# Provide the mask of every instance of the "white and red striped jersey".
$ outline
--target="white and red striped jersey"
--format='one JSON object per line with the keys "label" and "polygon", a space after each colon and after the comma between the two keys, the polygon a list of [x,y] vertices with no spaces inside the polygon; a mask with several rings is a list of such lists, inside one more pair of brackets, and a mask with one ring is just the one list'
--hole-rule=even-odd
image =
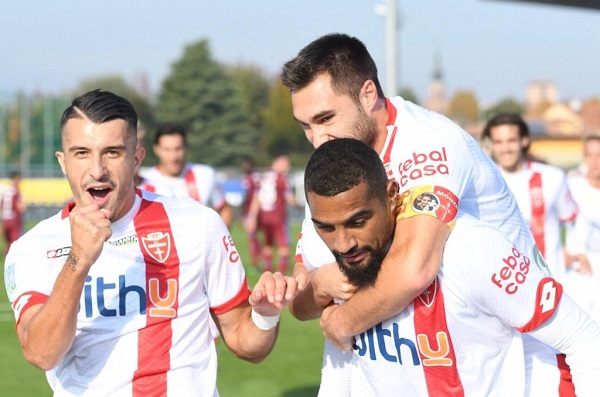
{"label": "white and red striped jersey", "polygon": [[[111,225],[112,236],[104,245],[101,255],[91,268],[82,291],[75,339],[70,349],[57,367],[47,372],[49,383],[57,396],[95,395],[100,396],[180,396],[191,395],[216,396],[217,357],[213,339],[209,332],[210,312],[221,315],[248,299],[249,291],[241,261],[229,232],[216,212],[187,198],[174,199],[139,190],[133,207],[126,215]],[[71,234],[68,213],[70,207],[66,207],[62,212],[40,223],[12,245],[6,260],[5,274],[7,291],[18,322],[23,312],[33,305],[45,302],[52,291],[54,283],[66,260],[71,246]]]}
{"label": "white and red striped jersey", "polygon": [[573,221],[577,214],[577,208],[571,196],[564,171],[558,167],[537,162],[526,161],[518,172],[508,172],[501,170],[503,176],[514,195],[523,216],[530,226],[531,231],[538,247],[544,257],[553,276],[559,281],[563,281],[566,272],[561,232],[561,223]]}
{"label": "white and red striped jersey", "polygon": [[600,202],[600,189],[590,184],[585,174],[581,173],[576,173],[568,176],[568,183],[574,200],[578,207],[578,214],[573,227],[567,235],[567,246],[570,254],[583,254],[588,259],[592,274],[581,274],[574,269],[567,272],[565,284],[575,301],[583,307],[600,324],[600,295],[597,291],[600,284],[600,212],[597,207]]}
{"label": "white and red striped jersey", "polygon": [[174,197],[190,197],[195,200],[216,210],[220,211],[226,203],[224,194],[219,183],[214,169],[207,165],[186,163],[180,176],[174,177],[163,175],[156,166],[148,169],[141,173],[144,180],[141,188],[162,195]]}
{"label": "white and red striped jersey", "polygon": [[[388,132],[385,144],[380,156],[388,173],[389,178],[394,178],[400,185],[400,194],[430,190],[438,199],[439,208],[433,215],[451,225],[458,211],[463,212],[496,226],[513,242],[528,247],[534,244],[526,222],[520,214],[516,201],[497,167],[482,150],[476,140],[461,128],[443,116],[413,104],[399,97],[386,99],[388,114],[387,128]],[[315,249],[316,245],[324,245],[316,233],[307,208],[307,215],[304,220],[300,245],[300,251],[311,266],[333,262],[333,256],[322,254],[327,248]],[[301,248],[306,240],[310,240],[311,249],[306,251]]]}
{"label": "white and red striped jersey", "polygon": [[561,385],[559,373],[547,378],[547,390],[555,390],[549,394],[531,394],[527,388],[523,346],[520,333],[526,332],[540,341],[568,353],[566,361],[573,368],[573,378],[578,396],[593,395],[600,389],[597,356],[600,351],[600,327],[562,292],[562,286],[547,274],[542,258],[533,251],[526,252],[514,245],[495,228],[465,215],[459,219],[445,246],[443,266],[435,282],[404,311],[355,337],[352,373],[352,395],[391,396],[401,395],[420,396],[490,396],[556,395],[561,387],[573,385]]}
{"label": "white and red striped jersey", "polygon": [[[394,178],[400,184],[400,194],[408,195],[409,204],[416,203],[420,194],[431,193],[438,199],[434,210],[427,212],[409,209],[408,216],[421,214],[435,216],[452,226],[458,213],[464,213],[495,226],[511,241],[526,252],[533,252],[537,250],[527,223],[521,215],[514,196],[493,161],[485,154],[476,140],[460,127],[445,117],[416,105],[399,97],[386,99],[388,114],[386,142],[380,156],[390,178]],[[310,209],[306,205],[306,214],[296,252],[296,260],[305,264],[308,269],[334,262],[334,258],[316,232],[310,216]],[[547,391],[543,387],[546,376],[553,376],[556,366],[556,355],[538,343],[534,348],[527,346],[527,381],[531,382],[533,394],[542,395]],[[325,356],[324,363],[333,361]]]}

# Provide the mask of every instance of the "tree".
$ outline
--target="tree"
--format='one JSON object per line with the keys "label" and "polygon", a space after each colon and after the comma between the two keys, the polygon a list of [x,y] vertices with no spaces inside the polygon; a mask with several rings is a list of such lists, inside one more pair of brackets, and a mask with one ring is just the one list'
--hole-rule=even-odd
{"label": "tree", "polygon": [[163,82],[158,101],[157,114],[160,121],[181,122],[188,130],[188,157],[190,161],[210,164],[217,166],[237,164],[242,156],[252,154],[255,136],[251,118],[244,110],[239,90],[235,88],[233,81],[226,72],[226,68],[213,60],[207,39],[201,40],[186,47],[183,56],[173,64],[171,73]]}
{"label": "tree", "polygon": [[524,109],[522,105],[516,100],[512,98],[504,98],[492,106],[491,106],[485,110],[483,115],[485,119],[489,119],[494,116],[500,113],[512,113],[523,114]]}
{"label": "tree", "polygon": [[409,87],[404,87],[399,91],[399,95],[404,99],[418,105],[419,103],[418,97],[416,95],[413,90]]}
{"label": "tree", "polygon": [[279,153],[288,153],[293,164],[296,165],[304,165],[310,156],[313,150],[312,145],[308,142],[302,129],[294,119],[290,93],[288,88],[284,86],[279,78],[277,78],[271,88],[268,105],[264,112],[264,123],[265,130],[261,140],[261,145],[269,158],[262,161],[270,163],[270,158]]}
{"label": "tree", "polygon": [[458,91],[451,99],[448,112],[448,116],[462,125],[475,122],[479,119],[479,108],[477,100],[473,92],[471,91]]}
{"label": "tree", "polygon": [[250,65],[238,64],[226,67],[226,71],[229,77],[233,82],[241,101],[242,109],[250,119],[249,123],[252,128],[248,130],[252,144],[253,153],[257,153],[261,150],[260,143],[260,138],[264,129],[264,122],[263,117],[264,111],[268,103],[271,82],[263,70],[256,66]]}

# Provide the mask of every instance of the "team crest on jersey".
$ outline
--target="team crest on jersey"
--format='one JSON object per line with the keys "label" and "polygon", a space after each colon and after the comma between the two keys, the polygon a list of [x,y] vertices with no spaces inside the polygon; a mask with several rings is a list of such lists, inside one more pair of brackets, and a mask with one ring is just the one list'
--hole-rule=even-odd
{"label": "team crest on jersey", "polygon": [[420,300],[425,306],[430,307],[434,302],[436,295],[437,291],[438,279],[436,278],[423,292],[419,297]]}
{"label": "team crest on jersey", "polygon": [[170,253],[171,244],[170,237],[170,233],[156,232],[152,232],[154,233],[149,233],[146,237],[142,237],[142,244],[147,253],[154,259],[160,263],[164,263],[167,259]]}

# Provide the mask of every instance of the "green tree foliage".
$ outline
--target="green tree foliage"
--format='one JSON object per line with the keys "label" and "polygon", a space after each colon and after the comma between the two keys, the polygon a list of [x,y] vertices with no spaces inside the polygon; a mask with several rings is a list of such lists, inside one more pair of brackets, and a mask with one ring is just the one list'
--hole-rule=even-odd
{"label": "green tree foliage", "polygon": [[418,105],[419,104],[419,100],[414,91],[409,87],[404,87],[399,91],[399,95],[404,99]]}
{"label": "green tree foliage", "polygon": [[227,66],[226,70],[236,89],[241,100],[242,110],[249,116],[249,125],[253,128],[249,128],[247,133],[251,134],[250,139],[252,146],[252,154],[260,153],[261,149],[260,144],[260,137],[264,127],[263,114],[268,102],[271,83],[270,79],[266,76],[264,71],[257,66],[251,65],[236,64],[232,66]]}
{"label": "green tree foliage", "polygon": [[188,160],[218,166],[238,164],[242,156],[252,154],[255,135],[251,118],[243,109],[243,103],[238,90],[223,66],[213,60],[208,41],[201,40],[186,47],[183,56],[172,65],[171,74],[164,80],[158,100],[157,113],[159,121],[180,122],[186,126],[188,133]]}
{"label": "green tree foliage", "polygon": [[486,109],[483,113],[484,119],[489,119],[495,115],[501,113],[512,113],[523,114],[524,108],[520,102],[515,99],[511,98],[505,98]]}
{"label": "green tree foliage", "polygon": [[479,108],[477,99],[472,91],[458,91],[452,98],[449,105],[448,116],[462,125],[475,122],[479,119]]}
{"label": "green tree foliage", "polygon": [[312,145],[308,142],[302,129],[298,123],[294,120],[290,93],[288,88],[284,86],[278,77],[270,89],[268,105],[264,112],[264,124],[265,130],[262,136],[261,144],[267,155],[271,157],[279,153],[288,153],[293,164],[297,166],[303,166],[306,162],[313,150]]}

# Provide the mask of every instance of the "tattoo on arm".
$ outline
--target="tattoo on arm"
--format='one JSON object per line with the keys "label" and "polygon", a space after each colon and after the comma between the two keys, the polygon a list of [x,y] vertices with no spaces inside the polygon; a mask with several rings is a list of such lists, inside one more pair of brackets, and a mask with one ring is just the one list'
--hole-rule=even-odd
{"label": "tattoo on arm", "polygon": [[72,252],[70,252],[68,256],[66,261],[66,265],[71,267],[72,272],[76,271],[79,259],[79,257]]}

